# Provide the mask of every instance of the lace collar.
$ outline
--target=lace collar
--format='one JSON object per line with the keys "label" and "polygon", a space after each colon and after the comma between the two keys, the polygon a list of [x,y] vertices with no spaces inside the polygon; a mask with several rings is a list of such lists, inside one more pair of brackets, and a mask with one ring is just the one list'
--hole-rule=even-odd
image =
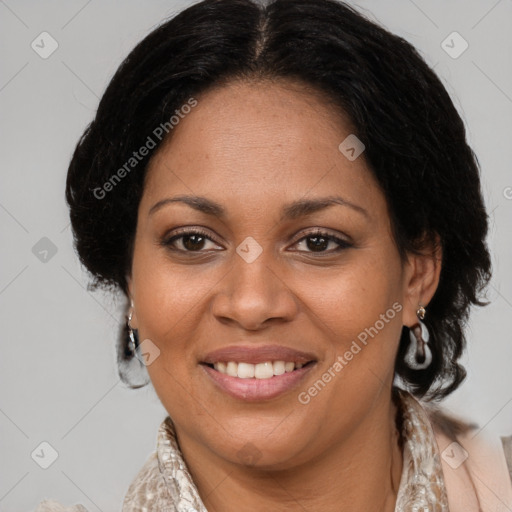
{"label": "lace collar", "polygon": [[441,458],[435,436],[427,412],[417,400],[409,393],[399,390],[402,421],[403,457],[403,469],[394,512],[449,512],[447,494],[441,464]]}
{"label": "lace collar", "polygon": [[[403,469],[396,502],[395,512],[449,512],[447,495],[441,465],[440,455],[433,431],[426,411],[418,401],[409,393],[398,389],[398,394],[401,419],[401,431],[403,443]],[[157,452],[159,466],[164,478],[176,512],[207,512],[185,463],[178,445],[171,417],[167,417],[160,426],[158,435]]]}

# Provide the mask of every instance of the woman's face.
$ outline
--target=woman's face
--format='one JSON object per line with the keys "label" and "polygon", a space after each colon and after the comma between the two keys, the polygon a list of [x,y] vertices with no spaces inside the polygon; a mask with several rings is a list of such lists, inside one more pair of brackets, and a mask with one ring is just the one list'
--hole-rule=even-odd
{"label": "woman's face", "polygon": [[285,83],[234,83],[197,98],[197,105],[172,129],[172,138],[161,148],[149,166],[144,193],[139,207],[130,290],[134,305],[133,327],[139,329],[139,338],[148,356],[148,369],[154,388],[175,424],[179,438],[227,461],[284,468],[313,458],[349,435],[383,402],[389,409],[389,391],[393,378],[394,361],[403,324],[413,325],[421,288],[412,263],[402,264],[393,240],[385,198],[371,174],[362,155],[353,160],[350,149],[344,153],[338,147],[353,132],[339,113],[296,85]]}

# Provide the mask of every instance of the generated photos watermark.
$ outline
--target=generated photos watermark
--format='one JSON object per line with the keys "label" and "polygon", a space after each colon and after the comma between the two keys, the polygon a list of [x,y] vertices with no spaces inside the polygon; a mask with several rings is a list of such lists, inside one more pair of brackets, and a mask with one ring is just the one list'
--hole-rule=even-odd
{"label": "generated photos watermark", "polygon": [[132,156],[100,187],[93,188],[93,194],[97,200],[103,200],[109,192],[113,190],[116,185],[134,169],[165,136],[179,124],[180,120],[190,113],[193,107],[197,106],[198,102],[195,98],[191,97],[180,108],[175,110],[175,114],[170,117],[168,121],[162,123],[153,130],[152,134],[148,136],[144,144],[137,151],[133,151]]}
{"label": "generated photos watermark", "polygon": [[305,391],[300,392],[297,397],[299,402],[304,405],[308,404],[313,397],[317,396],[319,392],[341,372],[357,354],[361,352],[362,348],[368,344],[369,338],[373,339],[403,308],[402,304],[395,302],[392,307],[386,310],[372,326],[366,328],[358,334],[357,340],[353,340],[350,346],[343,354],[338,356],[335,361],[322,375],[314,384]]}

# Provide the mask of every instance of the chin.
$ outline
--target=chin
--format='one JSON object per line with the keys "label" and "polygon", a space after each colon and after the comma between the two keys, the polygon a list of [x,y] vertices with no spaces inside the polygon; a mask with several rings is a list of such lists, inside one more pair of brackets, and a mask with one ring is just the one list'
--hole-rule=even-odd
{"label": "chin", "polygon": [[238,436],[228,437],[222,445],[218,445],[214,442],[210,447],[220,457],[232,463],[264,471],[273,470],[281,470],[289,468],[302,462],[305,448],[311,443],[311,440],[303,439],[299,439],[284,432],[280,435],[276,435],[265,433],[261,433],[254,435],[249,435],[246,430],[246,435],[242,436]]}

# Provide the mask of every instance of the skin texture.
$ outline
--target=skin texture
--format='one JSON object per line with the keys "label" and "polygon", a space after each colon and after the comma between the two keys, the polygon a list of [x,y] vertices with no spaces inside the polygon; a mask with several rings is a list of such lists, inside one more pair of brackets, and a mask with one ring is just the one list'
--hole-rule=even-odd
{"label": "skin texture", "polygon": [[[216,511],[346,510],[393,511],[402,469],[402,454],[398,447],[391,396],[394,363],[402,326],[415,324],[418,304],[427,306],[439,282],[439,259],[427,252],[401,260],[393,239],[385,198],[362,156],[351,162],[337,148],[352,131],[348,121],[319,94],[293,82],[231,82],[198,97],[198,105],[173,129],[172,136],[151,161],[139,210],[129,291],[134,304],[132,327],[139,329],[139,340],[151,339],[161,353],[147,368],[156,391],[175,424],[180,447],[206,507]],[[199,362],[211,350],[238,344],[261,346],[274,343],[313,353],[317,362],[297,387],[273,399],[249,403],[228,396],[214,385]],[[402,308],[307,405],[299,402],[298,393],[308,390],[365,329],[374,325],[397,302]],[[296,200],[323,197],[336,194],[358,207],[335,205],[298,219],[280,220],[282,206]],[[151,207],[163,199],[183,194],[203,196],[220,203],[227,211],[224,220],[197,211],[182,203],[170,203],[149,214]],[[211,238],[187,243],[182,238],[167,246],[161,243],[182,227],[204,229]],[[318,250],[307,238],[317,227],[352,244],[338,251],[336,242],[327,242]],[[235,250],[250,235],[262,247],[262,253],[249,264]],[[240,455],[249,449],[255,454],[250,464]]]}

